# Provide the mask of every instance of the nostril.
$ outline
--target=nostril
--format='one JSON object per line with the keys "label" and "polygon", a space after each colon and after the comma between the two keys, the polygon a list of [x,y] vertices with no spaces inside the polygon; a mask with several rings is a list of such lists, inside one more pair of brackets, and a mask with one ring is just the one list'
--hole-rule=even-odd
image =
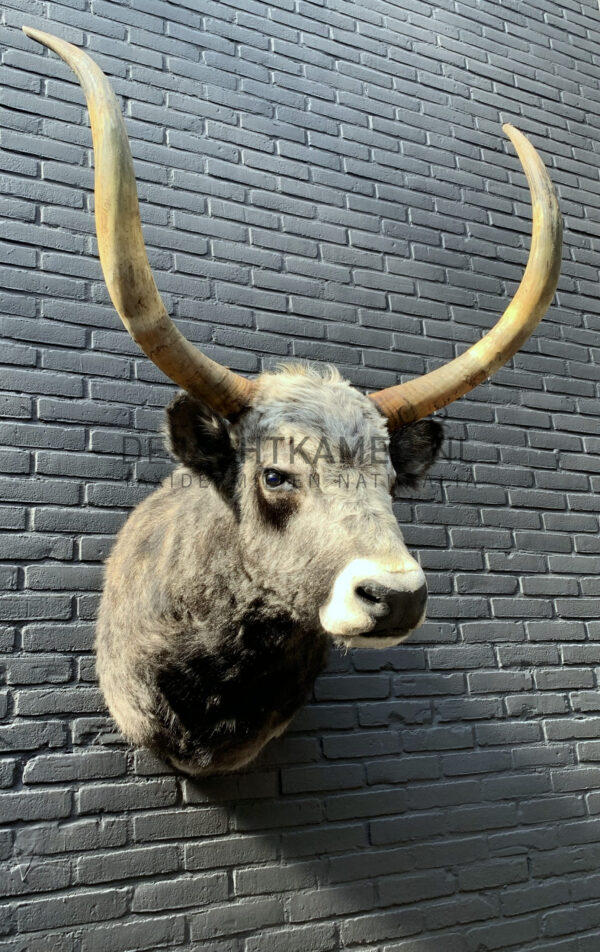
{"label": "nostril", "polygon": [[388,615],[390,611],[389,599],[391,592],[390,588],[373,580],[365,580],[355,587],[355,595],[364,602],[367,613],[374,619],[382,619]]}
{"label": "nostril", "polygon": [[389,588],[377,582],[367,580],[358,585],[355,590],[357,595],[364,600],[371,603],[379,603],[385,601],[390,592]]}

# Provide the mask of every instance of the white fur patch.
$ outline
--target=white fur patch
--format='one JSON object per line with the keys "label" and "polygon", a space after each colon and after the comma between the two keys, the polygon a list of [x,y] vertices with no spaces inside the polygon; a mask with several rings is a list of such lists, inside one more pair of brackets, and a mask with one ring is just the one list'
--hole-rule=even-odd
{"label": "white fur patch", "polygon": [[[420,565],[406,552],[402,552],[395,563],[384,562],[365,558],[352,560],[339,574],[334,582],[329,600],[320,610],[320,621],[325,631],[330,635],[345,638],[353,638],[368,633],[376,624],[376,620],[365,609],[365,602],[357,595],[356,586],[362,581],[368,579],[391,588],[400,588],[407,592],[416,592],[425,585],[425,577]],[[383,647],[396,643],[398,639],[384,637],[380,639],[365,639],[363,643],[368,643],[370,647]]]}

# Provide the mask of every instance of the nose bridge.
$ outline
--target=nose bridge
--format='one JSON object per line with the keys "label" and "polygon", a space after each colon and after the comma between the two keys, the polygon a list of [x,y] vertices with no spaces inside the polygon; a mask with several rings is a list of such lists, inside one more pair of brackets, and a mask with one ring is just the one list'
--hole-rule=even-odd
{"label": "nose bridge", "polygon": [[351,495],[353,499],[345,498],[344,494],[336,495],[335,503],[337,510],[336,524],[340,527],[341,542],[349,559],[366,559],[378,564],[380,572],[405,573],[416,571],[421,572],[420,565],[408,550],[391,505],[391,500],[387,487],[374,487],[378,490],[373,492],[373,486]]}
{"label": "nose bridge", "polygon": [[[384,548],[370,560],[377,566],[376,576],[393,586],[397,583],[401,587],[413,587],[413,576],[420,579],[419,584],[424,580],[422,568],[417,560],[406,547],[400,534],[392,548]],[[394,576],[388,580],[387,576]]]}
{"label": "nose bridge", "polygon": [[369,583],[392,591],[414,592],[426,586],[425,575],[420,565],[410,554],[402,543],[401,551],[378,558],[355,559],[346,566],[346,573],[347,582],[356,588]]}
{"label": "nose bridge", "polygon": [[[370,567],[367,571],[382,579],[382,583],[394,585],[401,582],[400,576],[409,576],[415,573],[423,575],[421,567],[417,560],[409,551],[404,541],[403,535],[392,513],[391,521],[387,524],[378,523],[367,532],[362,531],[359,525],[353,549],[358,561],[364,559],[370,563]],[[411,580],[407,579],[407,584],[411,585]],[[396,579],[386,578],[393,575]]]}
{"label": "nose bridge", "polygon": [[395,517],[387,483],[378,486],[366,483],[350,493],[339,491],[328,497],[323,495],[324,508],[319,511],[320,518],[327,518],[336,528],[332,541],[336,549],[335,561],[337,570],[328,598],[318,612],[324,631],[360,646],[383,647],[403,640],[423,621],[427,594],[427,586],[422,568],[408,550]]}

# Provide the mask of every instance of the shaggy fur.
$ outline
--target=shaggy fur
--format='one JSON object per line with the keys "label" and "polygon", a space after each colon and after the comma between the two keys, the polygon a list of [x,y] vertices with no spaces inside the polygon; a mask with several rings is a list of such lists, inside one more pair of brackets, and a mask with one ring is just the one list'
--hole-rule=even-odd
{"label": "shaggy fur", "polygon": [[[97,666],[102,690],[116,722],[130,742],[150,747],[181,769],[194,775],[235,769],[252,760],[268,740],[282,732],[311,689],[314,679],[326,664],[330,639],[319,622],[319,609],[327,600],[335,578],[350,558],[392,558],[405,549],[390,504],[394,482],[411,486],[433,463],[441,444],[441,428],[434,422],[414,424],[390,439],[385,421],[375,406],[331,369],[323,372],[296,367],[260,377],[255,403],[232,425],[186,394],[178,395],[166,411],[169,448],[183,465],[129,515],[106,565],[106,579],[97,628]],[[275,467],[285,473],[286,483],[274,490],[265,483],[265,470]]]}

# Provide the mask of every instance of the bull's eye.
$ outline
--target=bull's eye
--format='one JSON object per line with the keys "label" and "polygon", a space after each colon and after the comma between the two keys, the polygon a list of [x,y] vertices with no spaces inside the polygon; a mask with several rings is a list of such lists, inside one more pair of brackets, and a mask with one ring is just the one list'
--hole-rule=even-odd
{"label": "bull's eye", "polygon": [[286,474],[276,469],[268,468],[263,472],[263,478],[265,486],[270,489],[294,489],[293,484],[290,477]]}

